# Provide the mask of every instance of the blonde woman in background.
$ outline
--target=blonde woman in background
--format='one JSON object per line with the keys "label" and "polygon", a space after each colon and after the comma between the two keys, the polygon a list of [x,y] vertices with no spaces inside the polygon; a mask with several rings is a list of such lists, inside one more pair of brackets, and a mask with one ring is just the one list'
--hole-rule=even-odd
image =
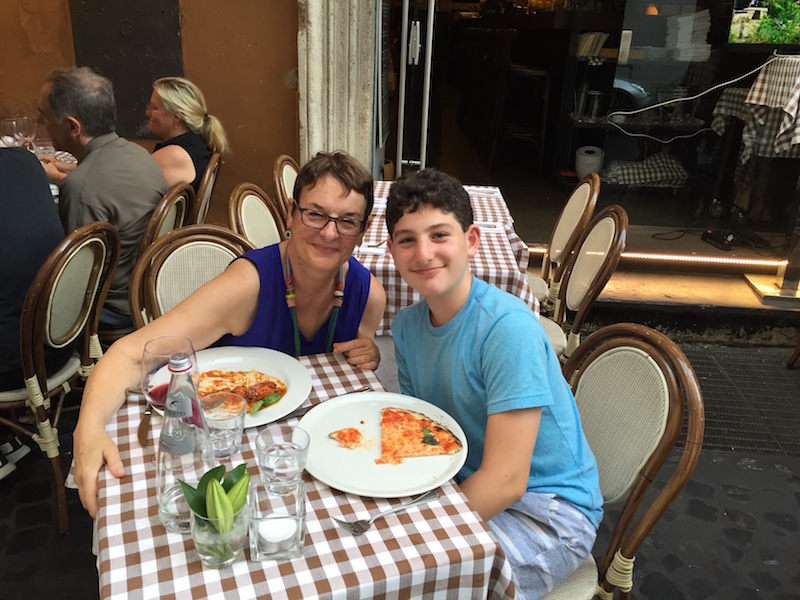
{"label": "blonde woman in background", "polygon": [[215,116],[208,114],[205,100],[199,88],[185,78],[175,77],[165,77],[155,81],[150,101],[146,111],[149,130],[161,141],[156,146],[152,155],[161,168],[170,187],[180,183],[189,183],[196,191],[212,153],[225,154],[229,149],[227,138],[221,123]]}

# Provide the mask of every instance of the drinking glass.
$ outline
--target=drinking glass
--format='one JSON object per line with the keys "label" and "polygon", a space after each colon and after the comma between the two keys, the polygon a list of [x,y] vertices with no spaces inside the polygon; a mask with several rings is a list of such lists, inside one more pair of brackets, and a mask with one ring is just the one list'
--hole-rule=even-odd
{"label": "drinking glass", "polygon": [[19,145],[19,135],[16,118],[12,117],[4,118],[0,124],[0,139],[6,147],[15,147]]}
{"label": "drinking glass", "polygon": [[192,363],[192,377],[196,389],[199,383],[199,371],[192,342],[186,337],[178,335],[167,335],[154,338],[148,341],[144,347],[141,364],[141,388],[147,399],[154,407],[164,409],[170,377],[167,367],[172,355],[182,353],[188,355]]}
{"label": "drinking glass", "polygon": [[238,452],[241,445],[245,419],[247,412],[247,401],[241,396],[227,391],[209,394],[200,399],[200,404],[205,420],[215,457],[222,458],[232,456]]}
{"label": "drinking glass", "polygon": [[256,440],[257,459],[262,480],[278,493],[283,493],[290,489],[292,484],[301,480],[307,459],[310,440],[309,434],[301,428],[287,425],[272,425],[260,432]]}
{"label": "drinking glass", "polygon": [[34,150],[34,146],[33,142],[36,136],[36,122],[28,117],[23,115],[18,115],[14,118],[16,119],[17,135],[19,141],[18,145],[30,150]]}
{"label": "drinking glass", "polygon": [[304,481],[293,482],[283,493],[278,493],[267,484],[259,481],[252,481],[250,492],[250,523],[249,532],[251,561],[280,560],[297,558],[302,555],[304,545],[306,508],[305,503],[306,498]]}

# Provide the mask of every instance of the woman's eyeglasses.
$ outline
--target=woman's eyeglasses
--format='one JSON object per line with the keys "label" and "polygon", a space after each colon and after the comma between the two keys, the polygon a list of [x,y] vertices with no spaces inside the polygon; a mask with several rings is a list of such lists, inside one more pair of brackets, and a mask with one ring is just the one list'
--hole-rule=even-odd
{"label": "woman's eyeglasses", "polygon": [[340,235],[351,237],[358,235],[362,230],[364,222],[356,219],[337,217],[332,217],[326,214],[312,209],[295,206],[300,213],[303,224],[310,228],[317,230],[323,229],[331,221],[333,221],[337,230]]}

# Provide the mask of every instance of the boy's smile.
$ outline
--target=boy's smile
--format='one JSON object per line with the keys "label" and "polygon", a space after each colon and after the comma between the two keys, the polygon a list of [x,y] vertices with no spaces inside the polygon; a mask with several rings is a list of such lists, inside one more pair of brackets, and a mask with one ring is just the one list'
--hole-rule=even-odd
{"label": "boy's smile", "polygon": [[388,245],[396,266],[407,283],[424,297],[433,311],[436,304],[445,303],[457,312],[468,298],[471,281],[468,260],[477,253],[480,236],[479,229],[472,224],[465,233],[454,216],[437,208],[422,205],[416,212],[405,213],[398,221]]}

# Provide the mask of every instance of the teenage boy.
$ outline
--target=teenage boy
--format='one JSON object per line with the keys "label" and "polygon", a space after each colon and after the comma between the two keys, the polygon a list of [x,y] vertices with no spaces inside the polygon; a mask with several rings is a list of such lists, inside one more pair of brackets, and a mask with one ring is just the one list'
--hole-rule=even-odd
{"label": "teenage boy", "polygon": [[477,254],[481,230],[473,224],[473,213],[468,195],[459,181],[432,168],[405,177],[391,186],[386,213],[390,251],[402,276],[424,299],[398,313],[392,324],[401,391],[439,406],[457,420],[467,435],[468,457],[456,480],[475,511],[487,522],[509,558],[521,598],[539,598],[575,570],[590,554],[603,511],[596,462],[581,429],[576,405],[557,358],[534,314],[521,300],[471,276],[468,260]]}

